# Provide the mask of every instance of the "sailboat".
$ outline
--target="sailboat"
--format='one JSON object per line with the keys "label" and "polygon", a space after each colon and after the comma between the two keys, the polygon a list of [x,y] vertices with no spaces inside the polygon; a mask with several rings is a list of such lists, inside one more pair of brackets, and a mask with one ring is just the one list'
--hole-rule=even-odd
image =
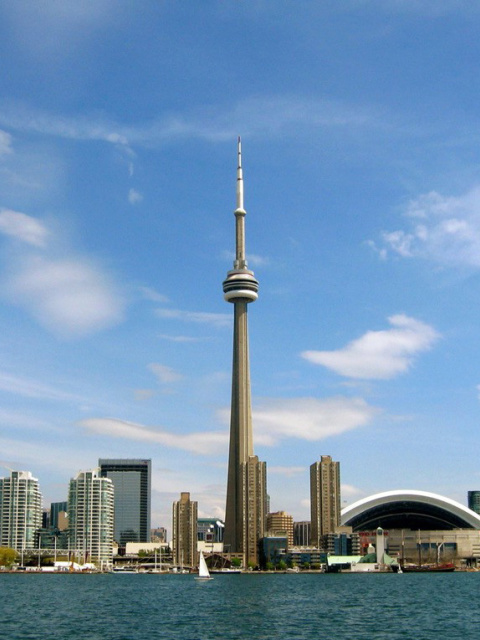
{"label": "sailboat", "polygon": [[200,551],[199,568],[199,572],[197,577],[196,575],[194,579],[203,581],[208,580],[212,580],[213,578],[210,574],[209,570],[208,568],[202,551]]}

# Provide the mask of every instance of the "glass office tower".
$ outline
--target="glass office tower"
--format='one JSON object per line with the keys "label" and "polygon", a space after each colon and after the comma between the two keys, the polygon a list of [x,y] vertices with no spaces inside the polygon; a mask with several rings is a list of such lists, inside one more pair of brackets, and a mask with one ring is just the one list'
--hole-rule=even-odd
{"label": "glass office tower", "polygon": [[151,459],[99,459],[100,476],[111,479],[115,488],[114,501],[115,508],[114,523],[114,539],[121,546],[125,546],[127,542],[150,542],[150,505],[151,483]]}

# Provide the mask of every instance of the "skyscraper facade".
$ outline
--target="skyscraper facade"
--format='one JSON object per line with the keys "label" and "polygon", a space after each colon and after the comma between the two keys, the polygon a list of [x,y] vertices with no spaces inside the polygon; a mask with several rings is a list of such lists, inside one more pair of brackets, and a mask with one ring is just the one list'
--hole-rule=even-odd
{"label": "skyscraper facade", "polygon": [[468,507],[475,512],[480,515],[480,491],[478,490],[471,490],[473,491],[468,491]]}
{"label": "skyscraper facade", "polygon": [[37,531],[42,527],[42,498],[39,488],[38,480],[28,471],[11,471],[10,477],[0,479],[0,546],[10,547],[18,551],[36,548]]}
{"label": "skyscraper facade", "polygon": [[299,521],[294,523],[294,546],[310,546],[311,542],[311,525],[310,521]]}
{"label": "skyscraper facade", "polygon": [[255,301],[258,296],[258,283],[253,274],[248,268],[245,249],[245,220],[243,175],[241,153],[241,142],[239,138],[238,143],[238,157],[235,218],[236,232],[236,252],[233,269],[229,271],[223,284],[224,300],[234,304],[234,326],[230,436],[225,524],[224,545],[225,551],[243,554],[245,563],[258,564],[258,541],[264,535],[266,510],[266,463],[258,460],[253,450],[247,311],[248,304]]}
{"label": "skyscraper facade", "polygon": [[70,481],[68,499],[69,528],[68,529],[70,550],[79,554],[85,562],[93,562],[101,565],[105,563],[110,564],[112,560],[114,517],[114,487],[110,478],[100,477],[98,470],[89,470],[91,471],[80,472]]}
{"label": "skyscraper facade", "polygon": [[190,493],[186,492],[182,492],[179,500],[173,503],[172,523],[173,529],[173,556],[175,564],[182,567],[185,566],[194,567],[198,564],[197,551],[197,534],[198,502],[190,500]]}
{"label": "skyscraper facade", "polygon": [[99,459],[100,476],[112,479],[115,491],[114,539],[122,548],[128,542],[150,542],[151,482],[151,459]]}
{"label": "skyscraper facade", "polygon": [[322,536],[333,533],[340,524],[341,501],[340,496],[340,463],[332,460],[331,456],[326,455],[322,455],[320,461],[312,464],[310,468],[311,523],[311,544],[317,547],[322,547]]}

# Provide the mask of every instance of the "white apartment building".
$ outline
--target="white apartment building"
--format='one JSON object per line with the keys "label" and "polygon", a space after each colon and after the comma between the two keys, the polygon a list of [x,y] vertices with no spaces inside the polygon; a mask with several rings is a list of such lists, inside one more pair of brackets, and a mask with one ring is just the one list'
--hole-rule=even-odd
{"label": "white apartment building", "polygon": [[70,479],[68,499],[69,533],[69,542],[70,550],[78,555],[83,563],[92,562],[98,565],[111,564],[113,555],[114,515],[114,487],[110,478],[100,477],[97,469],[78,473],[75,478]]}
{"label": "white apartment building", "polygon": [[11,471],[10,477],[0,478],[0,545],[12,548],[20,552],[24,550],[36,548],[36,535],[42,524],[42,498],[39,488],[38,480],[29,471]]}

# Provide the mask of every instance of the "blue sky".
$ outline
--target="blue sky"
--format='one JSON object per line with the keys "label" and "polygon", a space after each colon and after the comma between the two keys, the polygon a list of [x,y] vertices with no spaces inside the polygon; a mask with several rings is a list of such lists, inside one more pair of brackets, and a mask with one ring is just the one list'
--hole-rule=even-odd
{"label": "blue sky", "polygon": [[190,491],[204,517],[224,515],[232,346],[232,306],[223,301],[222,281],[233,263],[236,137],[242,135],[248,259],[260,283],[259,299],[249,310],[255,452],[267,463],[271,510],[287,510],[297,519],[309,519],[309,465],[325,453],[340,461],[344,504],[389,488],[433,491],[465,503],[468,489],[479,489],[480,347],[480,237],[479,4],[460,0],[410,0],[137,2],[52,0],[48,3],[0,1],[0,459],[5,467],[32,471],[40,481],[45,503],[65,499],[68,481],[77,471],[94,467],[99,457],[150,457],[153,465],[153,525],[170,527],[171,502],[183,491]]}

